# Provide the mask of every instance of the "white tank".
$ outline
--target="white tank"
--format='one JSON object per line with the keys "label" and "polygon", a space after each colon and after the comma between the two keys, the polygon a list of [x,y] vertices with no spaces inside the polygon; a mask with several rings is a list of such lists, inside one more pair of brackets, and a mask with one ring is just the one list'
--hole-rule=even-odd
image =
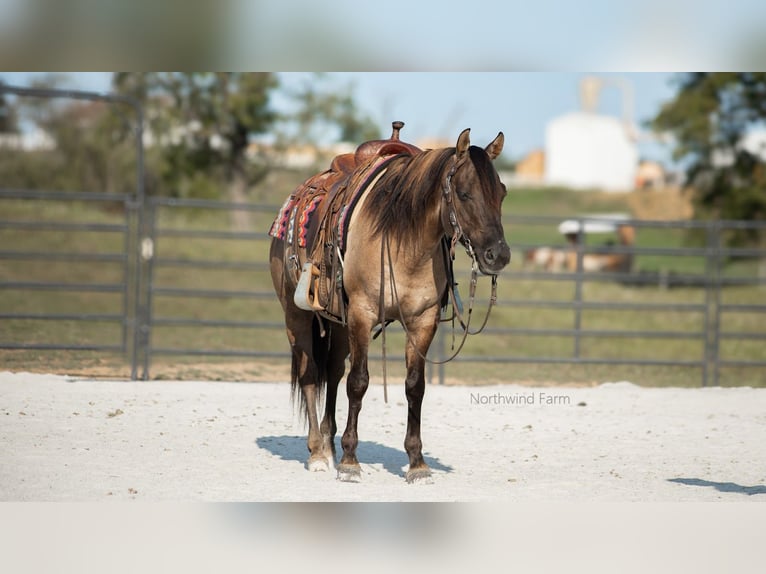
{"label": "white tank", "polygon": [[545,182],[550,185],[557,185],[579,189],[600,189],[606,191],[626,192],[633,189],[638,165],[638,151],[622,121],[616,118],[589,112],[573,112],[551,120],[546,126],[545,161]]}

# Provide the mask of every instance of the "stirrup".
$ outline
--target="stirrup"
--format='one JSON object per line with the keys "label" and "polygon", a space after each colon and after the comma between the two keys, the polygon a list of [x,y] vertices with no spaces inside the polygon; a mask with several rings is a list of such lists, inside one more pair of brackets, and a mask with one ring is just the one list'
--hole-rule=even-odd
{"label": "stirrup", "polygon": [[[299,281],[294,294],[294,303],[299,308],[308,311],[320,311],[324,310],[322,306],[319,302],[319,285],[318,285],[320,273],[319,269],[310,261],[306,261],[302,268]],[[312,279],[314,279],[314,296],[312,301],[311,294],[311,287]]]}

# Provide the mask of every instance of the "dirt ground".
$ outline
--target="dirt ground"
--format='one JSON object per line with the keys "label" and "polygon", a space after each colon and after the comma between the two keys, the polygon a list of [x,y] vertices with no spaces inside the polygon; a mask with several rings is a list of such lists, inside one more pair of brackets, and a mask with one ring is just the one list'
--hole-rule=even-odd
{"label": "dirt ground", "polygon": [[[647,388],[626,382],[606,383],[593,387],[534,387],[519,385],[467,386],[428,386],[423,409],[423,450],[434,475],[432,484],[407,485],[404,479],[407,459],[402,446],[406,421],[406,404],[402,385],[389,385],[389,404],[385,404],[381,385],[371,385],[361,413],[359,457],[364,473],[360,484],[337,482],[334,471],[313,473],[306,470],[305,428],[292,405],[288,383],[254,383],[177,381],[123,382],[3,371],[0,375],[0,501],[100,501],[121,499],[155,501],[316,501],[320,500],[407,501],[766,501],[766,390],[749,388]],[[345,424],[345,398],[340,390],[338,421],[341,432]]]}

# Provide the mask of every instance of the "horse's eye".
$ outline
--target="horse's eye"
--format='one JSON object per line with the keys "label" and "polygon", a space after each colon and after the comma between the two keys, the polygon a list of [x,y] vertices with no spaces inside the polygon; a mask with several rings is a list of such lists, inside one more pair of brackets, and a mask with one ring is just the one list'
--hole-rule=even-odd
{"label": "horse's eye", "polygon": [[466,201],[470,199],[471,198],[470,194],[462,190],[457,190],[457,194],[460,200],[462,201]]}

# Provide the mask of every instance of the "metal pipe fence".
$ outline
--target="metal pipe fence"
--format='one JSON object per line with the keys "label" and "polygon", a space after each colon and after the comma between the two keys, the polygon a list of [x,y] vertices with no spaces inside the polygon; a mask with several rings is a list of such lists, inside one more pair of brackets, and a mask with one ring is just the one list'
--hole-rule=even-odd
{"label": "metal pipe fence", "polygon": [[[78,202],[88,204],[106,202],[114,202],[122,207],[122,224],[105,224],[70,221],[50,221],[16,220],[0,215],[0,234],[7,230],[18,240],[8,240],[5,245],[12,248],[19,242],[18,233],[39,238],[31,241],[39,250],[20,249],[3,249],[0,253],[0,262],[45,264],[65,263],[69,266],[87,265],[97,273],[102,268],[106,274],[115,268],[119,270],[114,280],[107,282],[79,282],[74,278],[51,277],[47,280],[14,280],[14,273],[0,273],[0,292],[5,300],[17,301],[12,308],[0,306],[0,320],[11,322],[31,322],[40,325],[58,322],[103,323],[116,326],[120,332],[117,339],[110,343],[82,342],[74,339],[41,342],[33,340],[0,340],[0,349],[60,351],[108,351],[129,355],[133,350],[131,338],[137,315],[133,297],[136,278],[137,260],[132,246],[136,244],[138,237],[139,204],[134,196],[113,194],[29,191],[0,189],[0,206],[7,200],[31,202],[66,203]],[[91,313],[87,303],[56,312],[45,311],[42,304],[40,312],[18,311],[23,299],[30,299],[30,292],[68,293],[76,295],[109,294],[108,312]],[[55,232],[55,238],[79,236],[87,243],[94,234],[113,237],[121,245],[117,251],[59,252],[56,245],[47,245],[39,237],[49,232]],[[46,327],[36,327],[43,335]]]}
{"label": "metal pipe fence", "polygon": [[[150,333],[166,326],[174,329],[193,328],[220,328],[251,332],[263,337],[272,337],[270,331],[284,331],[284,322],[264,320],[255,316],[248,321],[241,318],[202,318],[162,313],[178,313],[184,310],[174,310],[172,305],[162,305],[160,301],[192,299],[231,301],[236,300],[263,300],[280,307],[272,291],[265,290],[177,286],[173,287],[159,285],[158,278],[162,271],[178,269],[188,272],[245,271],[249,273],[268,274],[269,263],[252,258],[248,260],[223,261],[194,257],[163,256],[165,246],[201,239],[207,242],[244,242],[251,246],[256,243],[267,244],[270,238],[266,232],[233,231],[226,229],[211,229],[174,228],[161,225],[162,212],[187,209],[219,210],[224,212],[241,211],[266,214],[269,218],[279,209],[274,206],[239,204],[207,200],[154,197],[147,201],[148,240],[151,247],[151,256],[146,258],[146,281],[147,303],[141,319],[141,331],[145,333],[139,353],[142,357],[142,378],[149,378],[152,358],[159,356],[203,356],[236,357],[252,359],[275,358],[290,359],[287,350],[268,350],[256,344],[248,348],[213,347],[193,348],[177,343],[173,346],[156,344]],[[264,284],[263,278],[251,284]]]}
{"label": "metal pipe fence", "polygon": [[[718,221],[713,223],[628,221],[642,231],[702,229],[708,240],[704,247],[645,247],[640,240],[634,246],[558,245],[563,249],[574,249],[578,270],[555,272],[526,268],[516,261],[501,276],[501,291],[495,315],[484,333],[475,339],[481,344],[505,338],[541,342],[524,349],[496,344],[491,352],[473,353],[470,347],[455,359],[454,365],[550,364],[555,365],[633,365],[697,369],[701,385],[719,385],[721,369],[746,367],[764,375],[766,352],[757,350],[745,357],[721,351],[739,343],[758,345],[766,341],[766,283],[763,272],[766,249],[723,247],[721,238],[730,229],[746,226],[765,230],[766,224]],[[75,281],[25,281],[0,277],[0,291],[102,293],[117,296],[110,310],[94,312],[82,308],[38,313],[0,308],[1,321],[72,321],[120,325],[121,335],[118,343],[84,343],[73,340],[32,343],[0,340],[0,348],[11,349],[116,351],[125,354],[131,363],[131,378],[149,378],[154,357],[237,357],[250,360],[289,359],[280,307],[269,284],[267,256],[269,238],[265,232],[172,227],[163,220],[186,221],[178,212],[186,209],[231,211],[241,209],[263,216],[257,227],[264,230],[279,206],[155,198],[137,204],[132,196],[0,190],[0,200],[119,201],[124,207],[123,222],[115,224],[0,219],[0,231],[39,233],[54,230],[61,234],[109,234],[122,237],[120,250],[69,252],[41,249],[15,250],[11,244],[0,252],[0,262],[69,262],[92,266],[115,265],[121,268],[119,280],[89,283]],[[582,270],[584,256],[592,254],[631,254],[639,268],[621,272],[591,272]],[[556,218],[507,217],[505,222],[515,261],[526,251],[554,243],[513,243],[515,228],[532,225],[547,229],[555,228]],[[224,340],[216,345],[188,345],[182,331],[209,329],[238,334],[239,348]],[[641,269],[642,257],[661,257],[671,270],[676,259],[698,259],[694,267],[681,272]],[[450,332],[444,324],[439,330],[430,355],[437,359],[446,356]],[[683,342],[691,352],[676,356],[655,356],[656,346],[674,341]],[[655,321],[610,325],[609,316],[625,312]],[[231,258],[219,260],[208,255],[224,244],[238,245]],[[237,281],[201,281],[206,275],[218,273],[244,275]],[[433,382],[445,383],[447,370],[442,365],[429,370]],[[731,328],[731,316],[747,316],[750,329]],[[551,325],[537,313],[567,314]],[[596,340],[610,343],[598,353],[588,347]],[[567,342],[546,353],[546,341],[555,340]],[[146,221],[145,233],[138,234],[138,219]],[[458,255],[458,274],[468,261]],[[477,310],[488,302],[479,295]],[[601,285],[609,287],[608,297],[598,289]],[[231,308],[218,311],[216,305],[221,302]],[[724,265],[727,260],[735,263],[733,270]],[[197,244],[191,251],[183,249],[192,242]],[[172,332],[170,337],[159,336],[162,331]],[[204,302],[190,307],[187,301]],[[614,350],[632,351],[623,356]],[[594,323],[590,314],[602,317]],[[402,358],[389,352],[393,361]]]}
{"label": "metal pipe fence", "polygon": [[79,313],[3,313],[4,320],[103,322],[120,322],[119,344],[82,344],[70,341],[47,343],[0,341],[0,348],[13,349],[117,351],[130,356],[132,380],[136,378],[136,357],[138,338],[137,321],[142,289],[140,263],[137,248],[143,227],[144,177],[143,108],[139,101],[129,96],[91,91],[24,87],[0,84],[0,92],[22,98],[42,100],[70,100],[102,103],[120,109],[129,108],[132,117],[123,117],[130,125],[135,158],[135,185],[131,193],[125,194],[78,192],[74,191],[0,189],[0,201],[8,200],[101,203],[112,202],[122,205],[123,221],[119,225],[71,221],[12,220],[0,217],[0,228],[35,232],[52,231],[63,233],[104,233],[121,235],[123,239],[121,251],[112,253],[57,253],[53,251],[32,252],[28,251],[2,251],[0,260],[87,262],[91,264],[120,263],[122,271],[121,281],[111,284],[78,284],[53,281],[43,283],[29,282],[0,281],[0,292],[38,290],[80,292],[115,292],[121,294],[120,304],[111,306],[115,312],[106,314]]}
{"label": "metal pipe fence", "polygon": [[[581,235],[575,245],[560,244],[558,248],[576,256],[576,269],[553,272],[514,267],[502,273],[502,281],[512,286],[516,281],[573,285],[573,296],[564,300],[542,298],[532,289],[525,298],[499,298],[498,307],[514,310],[549,310],[572,313],[571,327],[545,328],[539,319],[515,319],[513,315],[485,330],[486,335],[545,338],[556,337],[569,339],[568,351],[553,353],[523,353],[509,347],[501,353],[478,354],[462,353],[455,360],[456,364],[542,364],[662,366],[699,369],[701,385],[719,385],[722,368],[750,368],[758,372],[750,377],[766,381],[766,347],[757,349],[747,358],[734,358],[735,353],[721,354],[724,345],[745,341],[766,341],[766,247],[754,248],[725,247],[722,239],[733,230],[756,230],[766,236],[766,223],[738,221],[653,221],[620,219],[612,222],[617,225],[630,225],[640,233],[702,231],[706,239],[705,246],[661,247],[637,245],[588,245]],[[593,254],[627,255],[640,264],[644,256],[661,257],[672,266],[674,260],[695,258],[704,260],[694,270],[676,273],[665,269],[600,272],[584,271],[583,257]],[[659,317],[681,316],[680,323],[685,323],[684,317],[701,317],[701,322],[692,329],[677,329],[671,318],[655,328],[604,329],[583,325],[583,314],[589,311],[615,313],[628,312]],[[626,293],[639,298],[649,288],[658,293],[683,292],[678,296],[665,297],[666,301],[632,301],[599,299],[600,290],[585,296],[585,288],[597,284],[613,284]],[[657,345],[619,345],[614,340],[645,341],[649,340],[690,342],[695,349],[697,358],[681,357],[659,358],[653,355]],[[506,234],[511,237],[519,226],[542,226],[553,230],[560,222],[559,218],[507,216],[505,220]],[[728,330],[723,326],[734,314],[749,313],[754,331]],[[584,342],[601,339],[614,342],[606,353],[583,352]],[[517,256],[529,250],[549,246],[541,243],[511,243],[512,252]],[[434,344],[437,359],[446,356],[446,332],[441,329]],[[733,271],[726,269],[726,263],[733,260],[749,262],[749,266]],[[592,218],[575,217],[581,229]],[[441,384],[445,379],[445,370],[440,366],[437,377]],[[749,303],[736,302],[739,295],[751,298]],[[615,349],[632,352],[618,356],[611,356]],[[697,298],[697,302],[683,301],[684,294]],[[726,292],[737,288],[750,288],[747,292]]]}

